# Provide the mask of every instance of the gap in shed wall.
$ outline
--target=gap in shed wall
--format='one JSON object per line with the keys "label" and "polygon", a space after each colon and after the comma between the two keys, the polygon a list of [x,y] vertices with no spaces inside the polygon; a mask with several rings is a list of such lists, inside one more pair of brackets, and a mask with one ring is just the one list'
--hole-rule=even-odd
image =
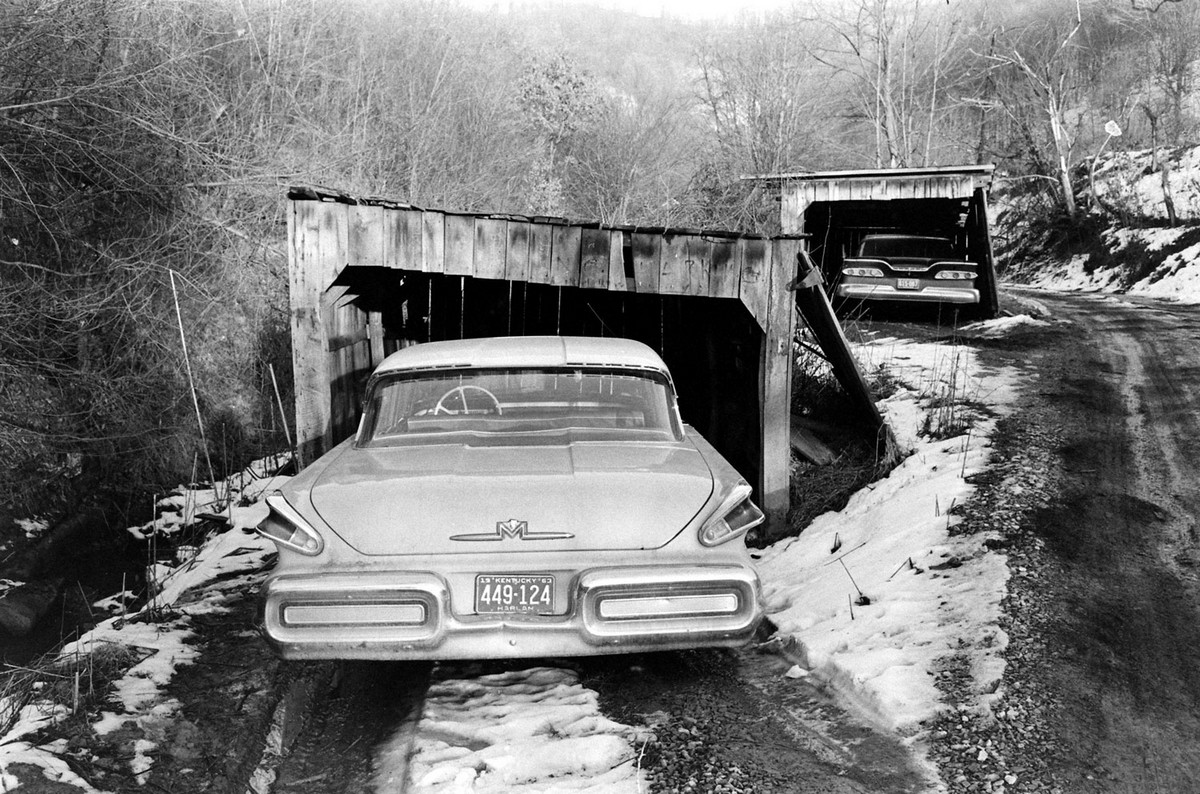
{"label": "gap in shed wall", "polygon": [[[344,269],[333,286],[348,288],[346,296],[361,314],[361,323],[376,313],[382,322],[384,354],[422,342],[495,336],[544,335],[622,337],[644,342],[663,357],[675,380],[683,419],[708,439],[751,484],[760,482],[762,453],[759,378],[763,333],[741,300],[614,291],[357,266]],[[331,366],[355,370],[331,372],[335,444],[354,432],[365,379],[378,362],[359,357],[331,358]]]}
{"label": "gap in shed wall", "polygon": [[808,245],[810,254],[830,285],[840,273],[843,259],[857,249],[862,237],[868,234],[897,233],[950,237],[964,254],[975,251],[978,245],[967,221],[967,214],[971,200],[966,198],[924,198],[916,199],[833,201],[814,202],[805,209],[803,224],[805,232],[811,235]]}

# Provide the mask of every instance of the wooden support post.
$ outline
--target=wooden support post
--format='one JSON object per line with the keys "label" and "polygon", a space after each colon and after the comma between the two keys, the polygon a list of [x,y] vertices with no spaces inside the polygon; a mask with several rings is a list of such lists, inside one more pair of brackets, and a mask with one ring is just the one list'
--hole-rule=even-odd
{"label": "wooden support post", "polygon": [[794,338],[796,313],[792,293],[787,289],[795,274],[800,241],[796,239],[778,239],[771,241],[769,259],[766,269],[769,299],[765,315],[760,381],[762,470],[759,495],[770,526],[768,535],[779,534],[786,519],[790,503],[791,420],[792,343]]}
{"label": "wooden support post", "polygon": [[995,261],[988,222],[987,195],[983,188],[976,188],[972,200],[974,213],[968,213],[976,220],[975,227],[969,232],[978,239],[978,245],[971,247],[979,251],[979,260],[977,264],[979,271],[980,305],[982,317],[993,318],[999,315],[998,279],[995,268]]}
{"label": "wooden support post", "polygon": [[327,332],[322,304],[323,294],[348,260],[348,231],[347,206],[341,203],[301,201],[292,203],[288,219],[292,244],[289,248],[289,284],[293,349],[294,388],[296,412],[297,445],[301,466],[307,465],[332,446],[331,395],[326,337]]}

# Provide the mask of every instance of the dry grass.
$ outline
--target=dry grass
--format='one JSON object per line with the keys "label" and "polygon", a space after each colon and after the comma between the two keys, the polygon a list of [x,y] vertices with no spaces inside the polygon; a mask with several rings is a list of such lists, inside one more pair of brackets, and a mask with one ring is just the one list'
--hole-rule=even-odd
{"label": "dry grass", "polygon": [[27,666],[10,665],[0,673],[0,735],[14,727],[26,707],[32,705],[44,709],[47,714],[64,706],[71,715],[86,715],[104,702],[113,683],[119,679],[132,667],[146,657],[146,653],[138,648],[111,643],[102,643],[87,653],[80,653],[64,657],[49,655]]}

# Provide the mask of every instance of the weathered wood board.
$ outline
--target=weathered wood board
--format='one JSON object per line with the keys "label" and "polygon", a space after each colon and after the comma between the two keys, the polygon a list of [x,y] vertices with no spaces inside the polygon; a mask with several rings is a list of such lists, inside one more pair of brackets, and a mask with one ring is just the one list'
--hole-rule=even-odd
{"label": "weathered wood board", "polygon": [[[511,316],[515,285],[526,283],[571,288],[741,300],[763,330],[759,387],[764,405],[759,427],[763,451],[761,505],[775,518],[787,512],[789,432],[790,340],[795,320],[786,290],[796,240],[710,235],[688,231],[615,229],[553,221],[454,213],[398,206],[307,200],[292,201],[289,216],[289,260],[298,436],[304,465],[355,429],[363,378],[397,343],[388,336],[380,309],[364,310],[345,279],[333,286],[345,267],[372,267],[455,276],[456,288],[431,280],[421,291],[422,326],[429,333],[464,333],[456,309],[445,319],[448,295],[437,299],[441,312],[433,312],[435,290],[462,290],[464,308],[472,279],[508,280],[507,299]],[[524,289],[517,298],[518,314],[508,317],[510,332],[525,311],[552,318],[563,311],[563,292],[543,293],[526,305]]]}

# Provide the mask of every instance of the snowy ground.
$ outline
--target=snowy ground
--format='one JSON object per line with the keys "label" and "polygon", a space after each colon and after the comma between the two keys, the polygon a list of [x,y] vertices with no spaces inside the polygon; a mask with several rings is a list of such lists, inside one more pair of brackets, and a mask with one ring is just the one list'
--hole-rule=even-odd
{"label": "snowy ground", "polygon": [[[970,346],[880,339],[858,350],[867,369],[883,364],[905,387],[881,403],[889,424],[911,455],[887,477],[858,492],[843,511],[819,516],[798,538],[781,541],[764,554],[759,564],[770,612],[781,633],[794,636],[809,671],[834,683],[842,694],[865,709],[882,725],[911,737],[940,709],[932,675],[939,658],[968,649],[982,706],[1003,672],[1002,652],[1008,640],[997,625],[1008,573],[1004,556],[984,549],[982,537],[950,537],[949,527],[958,521],[952,509],[970,499],[973,488],[965,480],[986,466],[995,419],[972,414],[964,400],[983,403],[999,413],[1012,403],[1015,373],[982,368]],[[992,336],[1033,320],[1023,316],[978,324],[971,331]],[[929,430],[948,437],[929,439]]]}
{"label": "snowy ground", "polygon": [[[1188,303],[1200,303],[1200,204],[1200,146],[1170,150],[1159,150],[1157,159],[1147,150],[1112,152],[1100,159],[1095,172],[1097,193],[1105,205],[1136,220],[1128,227],[1115,226],[1104,233],[1105,246],[1116,259],[1125,257],[1135,261],[1149,257],[1152,265],[1147,275],[1124,289],[1119,267],[1088,267],[1089,256],[1081,255],[1064,262],[1039,263],[1038,270],[1029,281],[1031,285],[1053,290],[1123,292]],[[1178,225],[1169,225],[1163,174],[1160,169],[1164,160],[1170,168],[1165,183],[1169,190]]]}
{"label": "snowy ground", "polygon": [[[972,497],[966,478],[986,467],[994,419],[969,407],[981,403],[1000,413],[1013,402],[1015,373],[984,368],[968,345],[879,339],[858,350],[867,371],[885,365],[903,386],[881,404],[896,435],[912,454],[888,477],[858,492],[844,510],[819,517],[801,536],[767,548],[759,563],[772,620],[794,643],[803,662],[789,674],[820,676],[881,725],[913,738],[940,707],[931,674],[941,656],[968,649],[982,709],[999,681],[1006,638],[996,624],[1008,574],[1003,555],[983,550],[982,537],[952,538],[947,530],[956,520],[953,508]],[[596,694],[582,686],[571,670],[542,667],[497,675],[442,678],[431,687],[407,767],[399,757],[403,739],[379,757],[379,781],[405,773],[418,791],[646,791],[649,785],[638,761],[654,726],[637,728],[613,722],[599,713]],[[170,533],[229,493],[249,506],[231,509],[232,530],[216,536],[177,567],[165,569],[156,608],[179,606],[166,622],[141,622],[118,614],[61,652],[67,657],[113,643],[135,647],[141,660],[116,684],[111,706],[92,727],[101,733],[136,724],[145,736],[132,746],[131,772],[144,776],[155,751],[154,737],[179,707],[162,693],[178,665],[190,663],[198,653],[189,643],[189,616],[222,609],[232,587],[245,587],[229,574],[260,571],[271,544],[237,530],[257,523],[266,511],[256,497],[279,484],[279,479],[243,476],[210,492],[182,492],[167,502],[154,527]],[[37,745],[36,732],[65,715],[65,705],[33,700],[0,741],[0,793],[17,784],[6,768],[15,763],[39,765],[48,778],[88,788],[62,761],[62,744]],[[992,337],[1035,321],[1023,316],[976,324],[969,332]],[[144,536],[150,525],[130,530]]]}
{"label": "snowy ground", "polygon": [[[1163,256],[1161,261],[1148,276],[1134,283],[1126,291],[1121,282],[1122,272],[1117,268],[1094,268],[1089,271],[1086,265],[1088,257],[1079,255],[1058,266],[1045,269],[1028,281],[1030,285],[1050,290],[1119,292],[1158,298],[1184,303],[1200,303],[1200,242]],[[1119,255],[1122,249],[1136,244],[1150,254],[1161,251],[1187,234],[1195,235],[1196,227],[1117,229],[1106,234],[1110,250]]]}

